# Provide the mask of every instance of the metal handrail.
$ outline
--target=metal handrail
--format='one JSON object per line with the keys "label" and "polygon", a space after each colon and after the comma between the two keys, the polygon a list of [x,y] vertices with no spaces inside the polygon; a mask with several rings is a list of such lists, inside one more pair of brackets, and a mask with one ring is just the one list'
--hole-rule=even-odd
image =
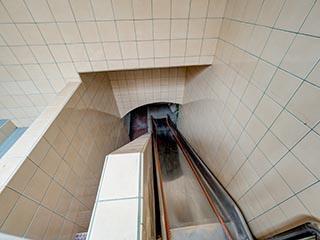
{"label": "metal handrail", "polygon": [[[206,172],[209,176],[204,175],[206,180],[213,181],[208,185],[215,184],[215,191],[220,191],[226,198],[228,202],[232,205],[238,216],[242,224],[250,239],[254,239],[239,208],[228,193],[221,184],[215,177],[211,171],[180,132],[175,125],[171,120],[169,116],[167,116],[168,122],[177,133],[187,150],[195,161],[196,166],[200,168],[201,172]],[[315,237],[311,239],[320,240],[320,223],[316,222],[307,222],[305,223],[271,237],[265,238],[265,240],[291,240],[304,239],[308,237]]]}
{"label": "metal handrail", "polygon": [[234,219],[236,227],[238,232],[242,234],[242,235],[246,235],[246,239],[253,240],[254,238],[240,210],[234,201],[228,193],[223,187],[220,182],[219,182],[211,171],[192,147],[187,141],[171,120],[169,116],[167,116],[168,121],[170,125],[177,134],[184,147],[188,153],[191,157],[195,165],[203,177],[206,182],[207,182],[211,189],[214,189],[214,195],[218,196],[219,200],[223,200],[224,210]]}
{"label": "metal handrail", "polygon": [[268,240],[280,240],[299,239],[304,239],[310,237],[315,237],[310,239],[319,240],[320,238],[320,224],[316,222],[308,222],[303,224],[302,224],[291,229],[283,232],[281,233],[265,239]]}

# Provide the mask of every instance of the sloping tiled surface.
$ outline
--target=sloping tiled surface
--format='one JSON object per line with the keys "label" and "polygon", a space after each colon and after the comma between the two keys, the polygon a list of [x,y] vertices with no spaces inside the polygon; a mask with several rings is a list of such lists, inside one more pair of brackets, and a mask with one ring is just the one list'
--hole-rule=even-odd
{"label": "sloping tiled surface", "polygon": [[320,112],[320,84],[319,80],[320,58],[320,37],[319,33],[320,17],[319,12],[320,2],[312,0],[302,1],[291,0],[287,1],[262,1],[230,0],[227,5],[213,65],[206,68],[188,68],[183,105],[178,124],[183,133],[237,202],[243,211],[256,237],[271,234],[312,218],[319,219],[320,185],[320,134],[319,130]]}
{"label": "sloping tiled surface", "polygon": [[[0,232],[30,239],[72,239],[75,233],[87,231],[96,195],[105,156],[119,147],[128,142],[127,132],[124,121],[120,119],[116,104],[109,81],[105,80],[106,74],[99,74],[87,74],[82,76],[83,81],[36,145],[32,147],[31,153],[22,161],[22,165],[18,168],[13,176],[8,176],[9,182],[0,193]],[[1,164],[1,178],[6,172],[2,171],[15,163],[8,161]],[[53,115],[49,110],[46,115]],[[15,145],[7,154],[14,149]],[[16,160],[12,158],[7,160]]]}

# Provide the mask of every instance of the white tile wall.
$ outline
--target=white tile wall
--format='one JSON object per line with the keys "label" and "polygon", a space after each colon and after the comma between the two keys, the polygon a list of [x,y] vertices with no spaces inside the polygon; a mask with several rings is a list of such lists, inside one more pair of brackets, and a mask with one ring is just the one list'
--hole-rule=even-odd
{"label": "white tile wall", "polygon": [[156,102],[172,102],[181,104],[183,99],[184,87],[186,72],[186,67],[180,67],[178,68],[171,68],[151,69],[141,70],[119,71],[112,71],[107,73],[110,80],[120,114],[120,116],[123,116],[132,110],[139,106]]}
{"label": "white tile wall", "polygon": [[320,96],[319,73],[320,47],[318,27],[319,23],[319,1],[245,1],[230,1],[227,5],[217,46],[213,65],[209,67],[188,67],[187,72],[183,105],[179,119],[179,128],[199,153],[240,206],[255,236],[260,237],[278,232],[309,219],[320,217],[317,204],[320,200],[319,189],[319,163],[320,147],[319,122]]}
{"label": "white tile wall", "polygon": [[[127,0],[116,1],[112,0],[42,0],[38,1],[32,0],[7,0],[0,3],[0,67],[4,67],[0,72],[1,82],[29,81],[39,88],[38,94],[46,99],[50,96],[57,95],[67,82],[79,80],[78,72],[85,72],[174,66],[208,64],[212,63],[216,43],[226,0],[177,0],[173,1]],[[29,126],[36,116],[17,116],[14,112],[23,111],[23,101],[17,100],[16,96],[28,97],[28,93],[22,93],[11,91],[1,91],[0,118],[10,118],[18,126]],[[40,67],[36,76],[28,70],[28,64],[36,64]],[[15,107],[4,104],[12,97],[16,98]],[[40,110],[35,106],[31,106],[36,111]]]}

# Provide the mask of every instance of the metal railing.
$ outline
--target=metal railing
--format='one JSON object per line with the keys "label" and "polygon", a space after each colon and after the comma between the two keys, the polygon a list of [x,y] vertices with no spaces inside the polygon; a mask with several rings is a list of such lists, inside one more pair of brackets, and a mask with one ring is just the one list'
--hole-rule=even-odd
{"label": "metal railing", "polygon": [[287,240],[291,239],[302,240],[319,240],[320,238],[320,224],[316,222],[308,222],[303,224],[286,231],[268,238],[265,239],[268,240]]}

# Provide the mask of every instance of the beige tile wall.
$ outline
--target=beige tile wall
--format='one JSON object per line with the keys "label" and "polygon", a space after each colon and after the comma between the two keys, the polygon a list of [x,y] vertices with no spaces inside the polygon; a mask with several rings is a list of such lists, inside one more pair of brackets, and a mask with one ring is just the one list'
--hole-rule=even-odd
{"label": "beige tile wall", "polygon": [[222,20],[226,0],[97,0],[2,0],[0,4],[0,118],[12,119],[17,126],[28,126],[66,85],[70,81],[79,80],[78,72],[89,72],[176,66],[206,64],[211,64]]}
{"label": "beige tile wall", "polygon": [[123,116],[132,110],[140,106],[157,102],[169,102],[181,104],[183,99],[185,79],[186,75],[186,67],[181,67],[177,68],[166,68],[150,69],[140,70],[120,71],[106,72],[111,82],[112,88],[120,114],[120,116]]}
{"label": "beige tile wall", "polygon": [[82,75],[83,82],[71,98],[9,183],[0,194],[0,232],[32,239],[70,239],[74,233],[87,230],[96,195],[105,156],[128,141],[127,131],[123,121],[119,118],[119,114],[109,80],[105,73],[87,74]]}
{"label": "beige tile wall", "polygon": [[203,67],[188,68],[184,99],[179,120],[179,127],[191,143],[197,150],[221,182],[231,194],[241,208],[255,236],[259,237],[275,233],[307,219],[320,219],[319,203],[320,199],[320,160],[320,137],[319,133],[320,107],[320,84],[319,79],[320,35],[318,27],[320,23],[319,12],[320,2],[312,0],[262,1],[228,0],[213,65],[207,68]]}

